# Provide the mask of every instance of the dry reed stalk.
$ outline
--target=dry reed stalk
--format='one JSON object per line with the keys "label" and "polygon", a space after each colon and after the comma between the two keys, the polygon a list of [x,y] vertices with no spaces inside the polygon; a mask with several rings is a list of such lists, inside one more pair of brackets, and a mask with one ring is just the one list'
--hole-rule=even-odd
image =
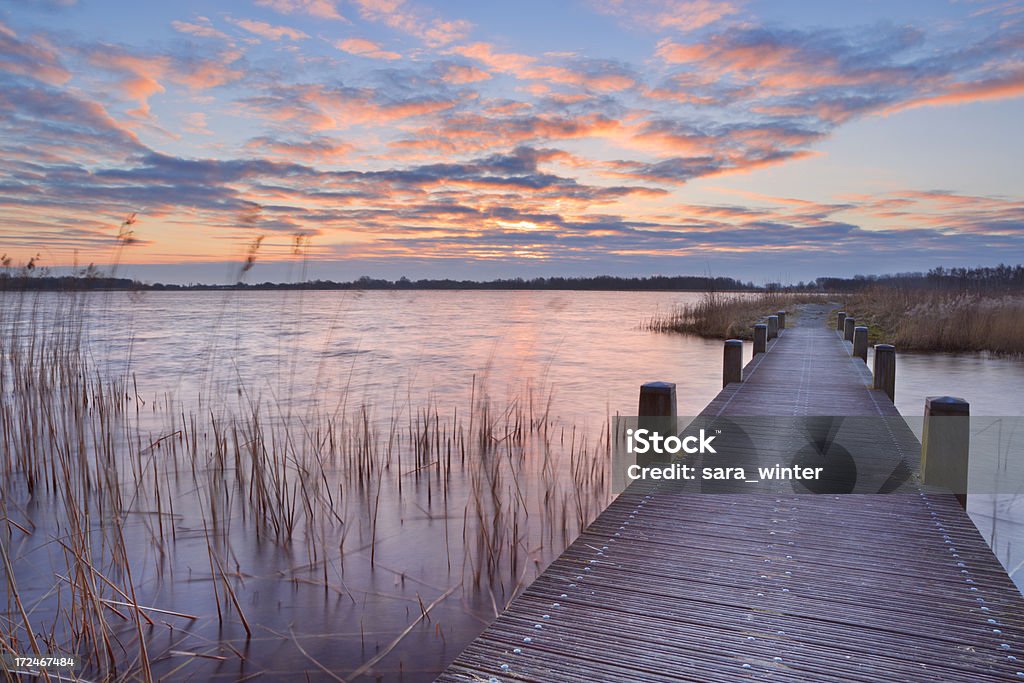
{"label": "dry reed stalk", "polygon": [[667,313],[654,315],[643,325],[644,329],[660,332],[678,332],[694,334],[702,337],[724,339],[728,338],[752,339],[753,325],[780,310],[792,310],[796,304],[807,302],[823,302],[828,299],[822,295],[775,292],[752,294],[709,292],[703,294],[698,302],[679,305]]}

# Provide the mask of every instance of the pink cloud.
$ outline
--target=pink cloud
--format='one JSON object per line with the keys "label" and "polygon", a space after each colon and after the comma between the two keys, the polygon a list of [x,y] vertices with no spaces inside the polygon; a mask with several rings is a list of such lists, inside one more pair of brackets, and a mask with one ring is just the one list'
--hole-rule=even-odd
{"label": "pink cloud", "polygon": [[201,18],[195,23],[191,22],[175,21],[171,22],[172,28],[179,32],[206,38],[228,39],[230,37],[211,26],[208,19]]}
{"label": "pink cloud", "polygon": [[[594,138],[612,137],[622,124],[618,120],[598,114],[570,117],[553,115],[498,117],[473,113],[446,117],[440,125],[427,126],[414,131],[413,137],[394,142],[390,147],[401,150],[456,152],[472,152],[543,140]],[[508,108],[510,112],[518,109]]]}
{"label": "pink cloud", "polygon": [[304,14],[314,17],[324,19],[345,21],[344,17],[338,13],[335,3],[330,0],[256,0],[256,4],[262,6],[270,8],[282,14]]}
{"label": "pink cloud", "polygon": [[463,38],[467,35],[472,26],[469,22],[462,20],[445,20],[437,18],[403,0],[352,0],[358,8],[360,15],[365,19],[382,23],[391,28],[418,38],[430,47],[441,47]]}
{"label": "pink cloud", "polygon": [[630,24],[653,30],[666,29],[684,32],[698,30],[740,12],[735,3],[716,0],[595,0],[592,3],[599,12],[622,18]]}
{"label": "pink cloud", "polygon": [[51,85],[62,85],[71,79],[71,74],[63,65],[57,50],[44,39],[38,37],[33,40],[20,40],[14,30],[0,22],[0,70],[24,76],[32,77]]}
{"label": "pink cloud", "polygon": [[456,64],[448,64],[444,69],[442,75],[442,79],[449,83],[456,85],[462,85],[469,84],[491,79],[491,74],[484,70],[471,66]]}
{"label": "pink cloud", "polygon": [[310,131],[338,130],[366,124],[382,124],[446,111],[457,105],[457,99],[433,98],[399,101],[381,101],[374,90],[350,88],[334,88],[309,84],[284,87],[269,96],[259,96],[248,99],[248,103],[260,113],[274,121],[298,123],[304,126]]}
{"label": "pink cloud", "polygon": [[300,30],[289,27],[272,25],[266,22],[246,19],[241,19],[237,20],[231,19],[232,22],[249,32],[269,40],[278,41],[286,38],[291,40],[296,41],[308,38],[308,35]]}
{"label": "pink cloud", "polygon": [[534,94],[546,94],[548,90],[545,84],[556,84],[587,88],[604,92],[612,92],[624,90],[638,85],[636,81],[631,75],[598,69],[591,73],[578,69],[555,65],[541,64],[537,58],[525,54],[496,52],[494,47],[491,43],[478,42],[451,48],[448,52],[477,60],[493,71],[510,75],[521,80],[541,81],[542,85],[538,86],[534,83],[535,90]]}
{"label": "pink cloud", "polygon": [[978,195],[971,195],[945,191],[902,190],[881,195],[852,195],[846,198],[854,205],[852,212],[867,217],[870,221],[882,223],[898,230],[909,230],[923,228],[966,234],[997,235],[1020,235],[1020,227],[1024,222],[1024,200]]}
{"label": "pink cloud", "polygon": [[359,38],[351,38],[333,42],[334,46],[338,49],[351,54],[372,59],[391,60],[396,60],[402,58],[399,53],[383,50],[380,45],[370,40]]}
{"label": "pink cloud", "polygon": [[193,112],[184,116],[182,129],[188,133],[198,135],[208,136],[213,134],[208,127],[207,115],[202,112]]}
{"label": "pink cloud", "polygon": [[1007,99],[1024,96],[1024,69],[1018,69],[1006,74],[971,83],[957,83],[947,87],[943,93],[910,100],[887,108],[883,113],[888,113],[925,106],[955,105],[979,101]]}
{"label": "pink cloud", "polygon": [[115,85],[122,96],[138,103],[138,107],[128,113],[134,116],[145,118],[149,116],[149,98],[156,94],[166,92],[166,81],[182,85],[193,91],[200,91],[223,85],[240,79],[245,73],[229,65],[240,56],[235,52],[223,52],[218,59],[182,61],[167,55],[149,55],[130,53],[105,44],[88,48],[84,53],[85,58],[96,67],[121,76]]}
{"label": "pink cloud", "polygon": [[229,67],[237,57],[237,53],[224,52],[218,60],[205,60],[188,64],[176,65],[170,74],[171,80],[185,86],[194,91],[200,91],[228,84],[243,78],[245,74],[241,69]]}
{"label": "pink cloud", "polygon": [[481,42],[477,42],[467,45],[452,47],[450,52],[479,61],[494,71],[516,75],[524,72],[532,66],[536,61],[535,57],[514,53],[496,53],[492,44]]}
{"label": "pink cloud", "polygon": [[335,162],[350,156],[355,146],[347,142],[323,136],[314,136],[300,141],[286,141],[265,137],[254,138],[245,145],[246,149],[254,151],[286,161],[302,161],[308,163],[326,163]]}

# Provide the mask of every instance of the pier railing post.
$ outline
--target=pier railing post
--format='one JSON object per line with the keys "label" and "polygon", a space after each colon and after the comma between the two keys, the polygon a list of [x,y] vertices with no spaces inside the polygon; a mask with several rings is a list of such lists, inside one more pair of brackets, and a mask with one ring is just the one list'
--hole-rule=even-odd
{"label": "pier railing post", "polygon": [[844,326],[847,315],[846,311],[839,311],[837,315],[837,331],[842,332],[845,330]]}
{"label": "pier railing post", "polygon": [[[641,385],[638,410],[638,429],[646,429],[651,432],[660,434],[665,437],[676,434],[676,412],[677,408],[676,393],[676,384],[668,382],[655,381]],[[645,454],[637,454],[636,463],[643,467],[649,466],[653,463],[664,461],[665,455],[649,452]]]}
{"label": "pier railing post", "polygon": [[742,340],[732,339],[724,342],[723,384],[723,388],[731,383],[737,383],[742,381],[742,368],[743,344]]}
{"label": "pier railing post", "polygon": [[874,368],[873,373],[874,379],[873,388],[883,390],[894,403],[896,367],[895,348],[892,344],[876,344],[874,348]]}
{"label": "pier railing post", "polygon": [[844,321],[844,339],[851,342],[853,341],[854,329],[856,325],[856,320],[851,317],[846,317]]}
{"label": "pier railing post", "polygon": [[783,330],[786,329],[786,311],[781,310],[777,312],[779,330]]}
{"label": "pier railing post", "polygon": [[958,397],[943,396],[926,398],[922,439],[921,478],[924,484],[944,487],[951,490],[965,509],[967,505],[968,466],[969,458],[969,421],[970,407],[967,401]]}
{"label": "pier railing post", "polygon": [[668,382],[657,381],[645,383],[641,386],[638,411],[638,417],[676,417],[676,384]]}
{"label": "pier railing post", "polygon": [[866,365],[867,361],[868,337],[868,328],[864,326],[858,326],[854,328],[853,343],[853,355],[860,358]]}
{"label": "pier railing post", "polygon": [[767,317],[768,333],[768,339],[774,339],[778,337],[779,323],[778,316],[772,315]]}
{"label": "pier railing post", "polygon": [[765,352],[768,338],[768,324],[760,323],[754,325],[754,341],[753,352],[754,356]]}

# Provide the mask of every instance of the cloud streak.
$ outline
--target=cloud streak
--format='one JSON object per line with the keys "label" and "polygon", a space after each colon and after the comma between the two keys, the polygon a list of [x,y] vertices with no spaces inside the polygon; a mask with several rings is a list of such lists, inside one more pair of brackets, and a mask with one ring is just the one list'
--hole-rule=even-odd
{"label": "cloud streak", "polygon": [[157,37],[111,39],[37,26],[18,16],[0,27],[0,251],[25,253],[33,230],[44,237],[55,258],[98,257],[107,246],[102,227],[128,211],[144,209],[145,220],[161,226],[138,258],[221,258],[260,232],[281,238],[304,229],[318,236],[320,256],[357,255],[361,258],[613,260],[708,253],[734,258],[764,252],[801,260],[811,255],[848,255],[856,243],[887,254],[914,249],[941,255],[972,249],[1024,255],[1021,200],[994,192],[871,186],[832,198],[782,197],[747,192],[734,204],[695,200],[693,185],[733,182],[741,173],[768,172],[822,154],[823,145],[854,120],[902,116],[913,110],[1024,97],[1024,16],[999,10],[963,15],[961,27],[925,22],[915,29],[888,23],[813,28],[757,21],[742,4],[706,0],[594,1],[595,20],[614,25],[640,48],[548,50],[480,24],[484,9],[471,20],[412,1],[259,0],[252,9],[173,19]]}

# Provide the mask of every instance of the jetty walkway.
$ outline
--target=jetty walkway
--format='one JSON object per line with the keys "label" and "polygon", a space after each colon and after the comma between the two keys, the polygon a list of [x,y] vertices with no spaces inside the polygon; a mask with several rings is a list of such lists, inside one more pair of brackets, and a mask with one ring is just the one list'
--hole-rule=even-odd
{"label": "jetty walkway", "polygon": [[743,681],[826,682],[938,681],[944,683],[1024,680],[1024,601],[954,495],[924,489],[919,481],[921,446],[883,390],[871,388],[872,375],[841,334],[825,325],[826,307],[810,306],[742,370],[742,382],[730,382],[702,413],[702,419],[762,418],[756,457],[765,462],[793,457],[794,430],[780,426],[772,435],[771,419],[825,416],[809,430],[846,431],[843,442],[857,466],[856,477],[836,483],[852,493],[796,494],[791,481],[772,494],[660,493],[647,482],[632,483],[539,578],[454,661],[439,681],[696,681],[702,683]]}

